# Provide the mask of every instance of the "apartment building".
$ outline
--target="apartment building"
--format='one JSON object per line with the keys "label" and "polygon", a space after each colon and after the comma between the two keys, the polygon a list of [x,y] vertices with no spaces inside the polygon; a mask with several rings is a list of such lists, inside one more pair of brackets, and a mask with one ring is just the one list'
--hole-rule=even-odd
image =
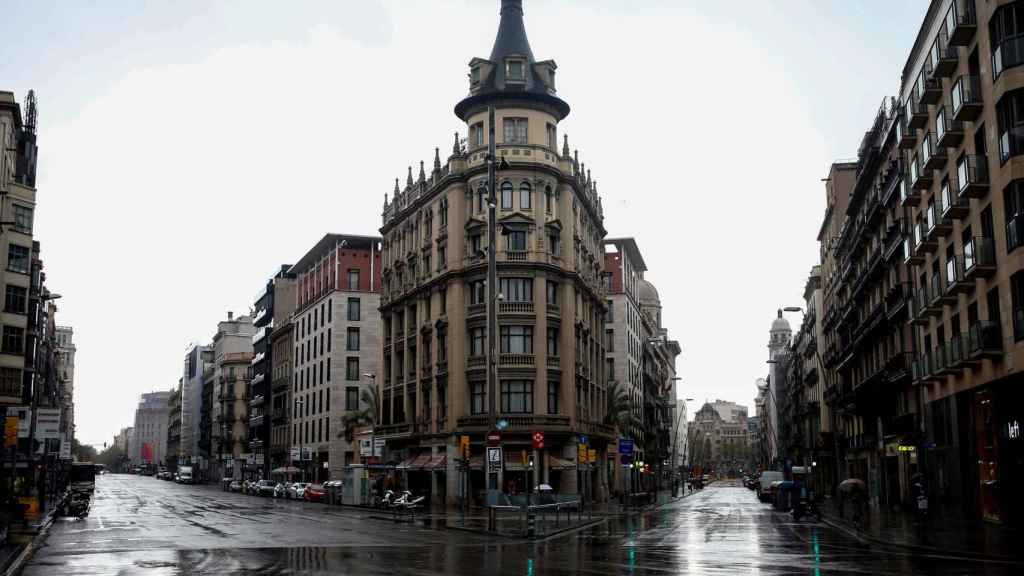
{"label": "apartment building", "polygon": [[[605,371],[609,387],[621,387],[633,408],[636,425],[628,430],[619,430],[620,434],[633,439],[637,450],[634,458],[640,461],[662,463],[669,461],[670,451],[674,449],[673,439],[678,433],[675,359],[681,352],[678,342],[668,339],[666,330],[661,325],[661,302],[657,289],[643,277],[647,269],[636,242],[633,238],[603,240],[604,262],[603,282],[607,293],[604,334],[605,354]],[[620,490],[625,488],[621,467],[615,465],[613,486]],[[665,474],[671,473],[670,468],[659,471]]]}
{"label": "apartment building", "polygon": [[218,323],[218,328],[212,339],[213,363],[211,374],[211,394],[216,403],[213,407],[214,415],[212,426],[212,447],[216,453],[215,477],[257,478],[261,467],[248,450],[248,432],[249,384],[252,373],[254,327],[250,315],[236,317],[228,311],[227,319]]}
{"label": "apartment building", "polygon": [[825,393],[834,410],[840,462],[848,474],[866,479],[873,503],[892,505],[908,500],[908,477],[919,472],[927,475],[936,505],[980,519],[1019,525],[1024,519],[1024,500],[1001,488],[1024,482],[1024,446],[1018,432],[1023,395],[1017,374],[1024,364],[1023,356],[1016,353],[1024,331],[1024,275],[1018,250],[1024,243],[1024,138],[1018,129],[1020,104],[1024,104],[1024,59],[1019,48],[1024,2],[977,2],[973,0],[933,0],[902,72],[899,96],[884,103],[861,144],[856,165],[832,170],[850,177],[828,184],[828,193],[846,197],[848,204],[842,214],[830,200],[826,223],[839,232],[821,238],[823,257],[833,265],[823,265],[826,352],[822,357],[836,379]]}
{"label": "apartment building", "polygon": [[207,366],[212,366],[213,352],[208,347],[195,343],[188,345],[183,361],[181,381],[181,416],[180,465],[193,465],[195,473],[207,469],[210,454],[208,447],[204,452],[201,448],[204,413],[209,420],[210,404],[204,404],[203,385],[203,375]]}
{"label": "apartment building", "polygon": [[153,466],[158,466],[166,463],[167,453],[168,426],[171,391],[159,391],[142,394],[135,413],[133,430],[134,436],[130,442],[130,451],[128,457],[132,465]]}
{"label": "apartment building", "polygon": [[[407,485],[451,506],[459,499],[460,479],[467,477],[471,495],[484,490],[484,445],[493,417],[506,425],[502,433],[505,460],[501,467],[504,483],[547,482],[563,493],[576,493],[580,482],[605,493],[609,467],[606,457],[614,430],[602,424],[606,400],[604,333],[605,300],[602,209],[593,178],[565,142],[558,149],[557,126],[569,113],[569,105],[556,95],[555,62],[535,60],[526,35],[521,0],[502,1],[498,34],[489,58],[472,58],[469,67],[469,95],[455,106],[455,115],[466,124],[469,139],[457,141],[444,164],[437,149],[429,177],[422,166],[415,182],[410,167],[404,188],[397,187],[383,210],[382,373],[377,379],[382,405],[380,433],[385,435],[389,457],[399,458]],[[493,132],[499,163],[494,207],[499,301],[487,303],[488,197],[487,150]],[[491,415],[488,394],[487,307],[497,306],[497,351],[496,414]],[[470,457],[463,461],[456,442],[462,435],[470,439]],[[533,455],[533,433],[544,434],[543,447],[524,464],[522,454]],[[591,449],[596,456],[593,464],[577,461]],[[488,110],[494,104],[494,127],[489,125]]]}
{"label": "apartment building", "polygon": [[28,403],[32,385],[31,358],[27,359],[26,336],[30,313],[29,292],[33,281],[32,272],[33,229],[36,198],[35,179],[37,150],[36,143],[36,106],[34,96],[31,91],[26,99],[24,113],[11,92],[0,91],[0,223],[0,245],[6,257],[5,264],[0,274],[5,293],[5,304],[0,316],[3,337],[0,346],[0,408],[12,407]]}
{"label": "apartment building", "polygon": [[168,401],[166,452],[164,463],[170,471],[176,471],[179,464],[185,464],[181,459],[182,401],[182,381],[180,378],[178,384],[171,392]]}
{"label": "apartment building", "polygon": [[690,438],[694,451],[691,462],[702,467],[705,472],[713,470],[722,473],[734,473],[747,468],[752,457],[751,444],[746,407],[730,402],[717,400],[713,403],[707,402],[695,413]]}
{"label": "apartment building", "polygon": [[[276,291],[275,284],[278,279],[289,281],[291,276],[289,272],[291,265],[283,265],[265,284],[255,300],[253,322],[255,330],[253,342],[252,378],[250,382],[249,447],[255,461],[260,468],[262,478],[269,478],[272,467],[270,451],[272,427],[272,417],[275,408],[271,391],[273,375],[273,355],[275,351],[272,345],[272,335],[275,329]],[[283,414],[285,406],[277,405],[278,415]]]}
{"label": "apartment building", "polygon": [[269,443],[270,471],[290,465],[291,428],[289,424],[293,402],[292,385],[294,377],[293,358],[294,342],[292,316],[295,309],[296,295],[295,275],[290,272],[291,266],[281,269],[272,280],[272,287],[268,287],[268,292],[272,291],[272,305],[269,313],[270,319],[269,349],[271,353],[269,364],[270,391],[271,395],[270,404],[271,425]]}
{"label": "apartment building", "polygon": [[74,342],[73,327],[56,325],[55,330],[55,344],[58,378],[61,384],[61,390],[62,422],[66,427],[69,437],[74,437],[75,425],[74,395],[75,373],[75,358],[76,348]]}
{"label": "apartment building", "polygon": [[343,420],[345,415],[368,407],[362,399],[362,392],[371,388],[379,367],[380,298],[381,238],[336,234],[327,234],[288,271],[295,277],[295,306],[292,318],[292,364],[294,368],[292,384],[291,433],[295,448],[303,455],[300,465],[308,479],[321,480],[340,477],[345,466],[360,462],[358,443],[344,435]]}

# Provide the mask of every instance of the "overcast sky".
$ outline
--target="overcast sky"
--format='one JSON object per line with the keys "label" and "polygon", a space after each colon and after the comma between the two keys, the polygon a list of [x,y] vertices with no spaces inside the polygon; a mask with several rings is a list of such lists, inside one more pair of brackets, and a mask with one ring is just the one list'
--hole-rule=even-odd
{"label": "overcast sky", "polygon": [[[489,55],[498,23],[498,0],[73,2],[4,0],[0,90],[36,90],[40,106],[37,230],[50,289],[63,295],[57,322],[74,326],[77,348],[76,394],[78,438],[99,445],[132,421],[139,393],[175,386],[188,342],[209,340],[227,311],[246,312],[265,279],[282,263],[293,263],[326,232],[376,234],[383,197],[412,164],[450,151],[454,131],[466,132],[451,109],[468,91],[468,61]],[[778,307],[801,304],[805,279],[818,254],[816,238],[824,207],[823,183],[831,160],[852,157],[884,96],[897,92],[899,75],[927,7],[927,0],[737,2],[525,0],[526,25],[534,55],[559,63],[559,94],[573,109],[560,128],[596,178],[610,237],[635,236],[662,299],[665,324],[684,349],[678,365],[684,395],[699,400],[723,398],[752,406],[755,379],[766,374],[768,329]]]}

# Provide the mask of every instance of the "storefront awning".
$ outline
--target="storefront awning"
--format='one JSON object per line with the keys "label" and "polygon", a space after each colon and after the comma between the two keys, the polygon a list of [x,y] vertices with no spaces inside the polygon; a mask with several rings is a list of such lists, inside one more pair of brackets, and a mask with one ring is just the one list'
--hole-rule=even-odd
{"label": "storefront awning", "polygon": [[550,470],[564,470],[575,469],[576,465],[574,462],[549,455],[548,465]]}
{"label": "storefront awning", "polygon": [[436,456],[430,460],[430,461],[426,466],[427,470],[438,471],[445,471],[447,462],[447,457],[445,453],[441,453]]}
{"label": "storefront awning", "polygon": [[429,452],[425,452],[408,458],[396,467],[397,469],[412,470],[420,470],[427,466],[431,459]]}

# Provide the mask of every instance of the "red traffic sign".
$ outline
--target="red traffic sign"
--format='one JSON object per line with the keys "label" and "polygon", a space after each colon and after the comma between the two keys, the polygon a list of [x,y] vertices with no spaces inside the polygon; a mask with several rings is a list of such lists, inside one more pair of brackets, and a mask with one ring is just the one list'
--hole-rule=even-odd
{"label": "red traffic sign", "polygon": [[500,445],[501,439],[501,433],[497,431],[492,431],[487,433],[487,442],[488,446],[496,446]]}
{"label": "red traffic sign", "polygon": [[533,443],[533,449],[544,449],[544,436],[543,432],[534,432],[532,437]]}

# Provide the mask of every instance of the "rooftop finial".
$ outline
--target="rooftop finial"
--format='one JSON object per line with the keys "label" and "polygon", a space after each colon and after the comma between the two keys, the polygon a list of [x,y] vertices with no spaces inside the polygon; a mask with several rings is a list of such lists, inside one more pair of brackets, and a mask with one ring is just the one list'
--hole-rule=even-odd
{"label": "rooftop finial", "polygon": [[461,151],[460,149],[459,140],[459,133],[456,131],[454,134],[454,139],[453,154],[455,155],[459,155]]}
{"label": "rooftop finial", "polygon": [[413,183],[413,178],[411,168],[411,166],[408,167],[407,178],[407,187],[412,187]]}
{"label": "rooftop finial", "polygon": [[435,147],[434,170],[435,172],[439,172],[441,169],[441,164],[439,154],[439,147]]}
{"label": "rooftop finial", "polygon": [[568,158],[570,154],[570,150],[568,144],[568,138],[567,134],[563,134],[563,148],[562,153],[563,157]]}
{"label": "rooftop finial", "polygon": [[395,197],[397,198],[400,191],[399,184],[399,178],[395,178],[395,182],[394,191]]}
{"label": "rooftop finial", "polygon": [[426,181],[424,166],[424,161],[420,160],[420,167],[418,179],[419,182],[422,183]]}

